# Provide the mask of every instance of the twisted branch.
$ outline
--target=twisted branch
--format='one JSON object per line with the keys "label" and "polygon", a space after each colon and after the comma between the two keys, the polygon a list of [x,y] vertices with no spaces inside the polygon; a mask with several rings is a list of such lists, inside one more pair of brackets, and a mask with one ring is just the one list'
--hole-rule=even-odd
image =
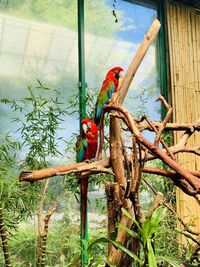
{"label": "twisted branch", "polygon": [[197,193],[200,193],[200,180],[182,167],[176,162],[168,156],[165,152],[142,136],[139,130],[136,125],[134,120],[130,113],[124,108],[121,106],[114,104],[110,104],[105,106],[105,108],[108,112],[113,110],[117,111],[121,113],[125,116],[128,123],[127,127],[128,127],[130,131],[138,140],[141,144],[145,147],[155,156],[160,159],[171,168],[184,178],[191,186]]}

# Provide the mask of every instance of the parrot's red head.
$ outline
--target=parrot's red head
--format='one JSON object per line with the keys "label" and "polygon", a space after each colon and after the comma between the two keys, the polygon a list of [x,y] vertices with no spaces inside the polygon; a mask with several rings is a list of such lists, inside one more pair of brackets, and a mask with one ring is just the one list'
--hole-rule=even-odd
{"label": "parrot's red head", "polygon": [[97,136],[98,132],[98,128],[96,124],[95,124],[93,120],[86,118],[87,119],[83,119],[81,122],[83,131],[86,136],[88,135],[86,134],[90,134],[89,133],[95,136]]}
{"label": "parrot's red head", "polygon": [[106,78],[110,78],[112,77],[116,79],[118,81],[121,76],[122,76],[123,68],[118,66],[116,67],[115,67],[109,70],[106,76]]}

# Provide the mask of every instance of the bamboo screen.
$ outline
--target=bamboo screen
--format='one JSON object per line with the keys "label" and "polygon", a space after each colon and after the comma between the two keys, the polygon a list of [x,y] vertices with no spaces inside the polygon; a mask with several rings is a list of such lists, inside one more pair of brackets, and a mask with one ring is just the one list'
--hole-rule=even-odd
{"label": "bamboo screen", "polygon": [[[200,16],[192,10],[185,7],[167,3],[167,18],[168,38],[169,52],[170,68],[171,90],[173,113],[173,118],[174,122],[192,122],[200,120]],[[178,214],[185,222],[190,223],[194,230],[200,230],[200,208],[195,199],[184,194],[181,190],[177,190],[177,210]],[[183,153],[177,158],[179,163],[189,170],[200,170],[200,157],[190,154]],[[200,133],[194,135],[188,143],[188,147],[200,145]],[[177,133],[175,136],[175,143],[180,138],[181,133]],[[185,242],[185,238],[182,238],[181,242]]]}

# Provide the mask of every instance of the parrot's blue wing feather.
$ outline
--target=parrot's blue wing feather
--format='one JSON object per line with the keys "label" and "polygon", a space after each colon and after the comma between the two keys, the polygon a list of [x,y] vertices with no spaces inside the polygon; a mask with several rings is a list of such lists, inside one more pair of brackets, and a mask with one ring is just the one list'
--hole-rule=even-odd
{"label": "parrot's blue wing feather", "polygon": [[114,81],[110,80],[106,81],[105,81],[100,92],[99,93],[97,100],[95,114],[95,121],[97,125],[100,123],[101,113],[102,115],[103,109],[105,104],[108,104],[111,97],[114,92],[115,88]]}
{"label": "parrot's blue wing feather", "polygon": [[79,136],[77,141],[75,149],[76,153],[76,160],[77,162],[81,162],[84,161],[85,153],[85,151],[88,146],[87,139],[81,136]]}

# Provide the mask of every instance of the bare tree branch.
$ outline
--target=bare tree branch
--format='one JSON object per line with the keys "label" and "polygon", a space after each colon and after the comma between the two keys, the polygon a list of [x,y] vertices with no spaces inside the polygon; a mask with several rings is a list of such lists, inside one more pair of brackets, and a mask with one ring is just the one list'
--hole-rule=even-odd
{"label": "bare tree branch", "polygon": [[[161,142],[163,146],[169,154],[174,161],[175,159],[174,153],[172,153],[172,152],[169,148],[165,142],[163,138],[162,139],[160,135],[158,140],[158,138],[157,138],[154,143],[157,147],[158,145],[157,141],[158,142],[159,141]],[[161,134],[160,133],[156,127],[154,125],[147,117],[145,114],[144,117],[149,125],[154,131],[157,135],[157,136]],[[162,130],[164,130],[163,128]]]}
{"label": "bare tree branch", "polygon": [[[31,171],[24,171],[20,173],[19,177],[19,181],[26,181],[33,182],[37,181],[56,176],[69,174],[70,173],[80,173],[84,171],[90,171],[90,173],[95,172],[93,173],[98,173],[105,172],[106,170],[105,168],[109,168],[110,166],[110,161],[109,157],[99,161],[91,162],[85,162],[75,163],[64,166],[57,166],[41,170]],[[107,170],[107,172],[108,173],[112,173],[111,170]]]}
{"label": "bare tree branch", "polygon": [[160,95],[158,99],[159,100],[161,100],[164,105],[167,109],[167,113],[156,136],[156,138],[154,143],[157,147],[158,146],[161,136],[165,128],[167,123],[169,122],[172,112],[172,108],[166,101],[162,95]]}
{"label": "bare tree branch", "polygon": [[[200,131],[200,121],[193,123],[167,123],[164,130],[167,131],[186,131],[188,130],[193,132],[194,131]],[[145,130],[153,131],[153,129],[149,126],[147,122],[145,122],[143,116],[142,119],[138,121],[136,119],[135,123],[137,127],[141,132]],[[156,128],[160,128],[162,124],[162,122],[155,121],[153,123]]]}
{"label": "bare tree branch", "polygon": [[134,120],[130,114],[126,109],[121,106],[114,104],[110,104],[105,106],[105,109],[108,111],[115,110],[121,112],[126,118],[128,122],[128,126],[131,133],[137,138],[139,142],[143,145],[153,154],[158,158],[159,158],[166,164],[183,177],[199,194],[200,190],[200,182],[197,178],[182,167],[176,162],[167,155],[158,147],[157,147],[141,135],[140,131],[139,130],[136,125]]}
{"label": "bare tree branch", "polygon": [[2,244],[2,246],[5,262],[5,267],[11,267],[10,253],[8,245],[7,231],[6,228],[4,221],[3,214],[3,206],[1,200],[0,203],[0,232]]}

